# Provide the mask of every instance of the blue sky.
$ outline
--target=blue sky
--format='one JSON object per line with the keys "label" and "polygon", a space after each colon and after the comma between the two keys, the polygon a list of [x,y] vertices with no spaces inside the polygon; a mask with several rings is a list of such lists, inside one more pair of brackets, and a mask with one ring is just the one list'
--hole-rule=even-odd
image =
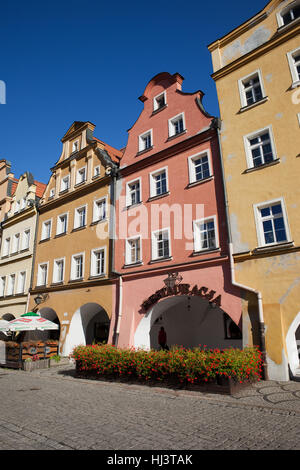
{"label": "blue sky", "polygon": [[216,0],[212,2],[174,0],[170,2],[116,1],[91,0],[87,2],[76,0],[43,2],[29,1],[2,2],[0,18],[0,79],[6,83],[6,105],[0,104],[0,157],[11,161],[14,174],[18,178],[24,171],[31,171],[37,180],[47,183],[50,176],[50,168],[55,164],[61,153],[61,139],[74,120],[91,121],[96,125],[95,136],[120,149],[127,143],[127,131],[135,121],[142,109],[142,104],[138,99],[150,79],[159,72],[179,73],[184,76],[183,91],[192,92],[201,89],[205,94],[203,103],[209,113],[219,115],[215,84],[211,77],[212,70],[211,59],[207,45],[228,32],[261,10],[267,3],[260,0],[250,2]]}

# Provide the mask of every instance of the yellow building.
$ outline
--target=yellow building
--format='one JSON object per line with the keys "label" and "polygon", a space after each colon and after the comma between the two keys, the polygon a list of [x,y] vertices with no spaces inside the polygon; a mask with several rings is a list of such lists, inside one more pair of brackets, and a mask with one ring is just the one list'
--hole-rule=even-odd
{"label": "yellow building", "polygon": [[29,309],[35,308],[35,303],[40,302],[39,310],[41,315],[60,324],[60,335],[59,350],[61,355],[69,355],[75,345],[104,341],[108,339],[111,317],[114,310],[114,281],[111,277],[111,243],[109,234],[113,220],[110,213],[110,207],[113,202],[112,173],[117,166],[122,153],[93,137],[94,125],[89,122],[74,122],[62,139],[63,147],[62,153],[58,161],[52,169],[52,173],[39,208],[40,213],[37,233],[33,280],[30,298]]}
{"label": "yellow building", "polygon": [[300,343],[300,187],[299,183],[300,169],[300,0],[288,1],[272,0],[256,15],[226,35],[208,46],[212,56],[213,68],[220,108],[221,128],[219,132],[231,235],[230,245],[234,264],[233,273],[236,283],[247,287],[244,303],[243,324],[243,334],[249,344],[255,342],[255,325],[260,324],[262,332],[261,345],[265,341],[267,372],[269,379],[286,380],[300,372],[298,350]]}

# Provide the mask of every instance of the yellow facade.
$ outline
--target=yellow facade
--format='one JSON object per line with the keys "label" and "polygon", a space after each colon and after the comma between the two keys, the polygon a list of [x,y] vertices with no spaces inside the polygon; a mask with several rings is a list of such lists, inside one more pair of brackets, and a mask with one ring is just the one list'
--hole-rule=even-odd
{"label": "yellow facade", "polygon": [[[34,309],[36,296],[40,294],[43,300],[39,307],[41,314],[52,321],[58,317],[60,325],[60,354],[69,355],[74,346],[101,340],[107,340],[114,306],[114,281],[111,277],[111,243],[109,235],[110,225],[111,186],[112,180],[108,169],[115,166],[119,151],[110,148],[92,136],[94,126],[90,123],[73,123],[63,140],[63,151],[61,157],[52,169],[52,174],[39,209],[40,213],[36,241],[36,250],[31,294],[29,308]],[[67,186],[63,181],[68,177]]]}
{"label": "yellow facade", "polygon": [[[298,1],[271,1],[254,17],[224,37],[216,41],[209,46],[212,57],[214,71],[213,76],[217,88],[222,124],[220,135],[234,263],[236,282],[260,292],[262,300],[261,314],[265,327],[268,378],[278,380],[288,380],[289,374],[296,375],[299,369],[299,360],[297,344],[299,340],[300,308],[300,189],[299,184],[300,168],[300,75],[296,60],[300,54],[300,18],[283,22]],[[248,310],[244,316],[250,343],[252,334],[250,317],[253,313]],[[279,210],[278,217],[272,213]]]}

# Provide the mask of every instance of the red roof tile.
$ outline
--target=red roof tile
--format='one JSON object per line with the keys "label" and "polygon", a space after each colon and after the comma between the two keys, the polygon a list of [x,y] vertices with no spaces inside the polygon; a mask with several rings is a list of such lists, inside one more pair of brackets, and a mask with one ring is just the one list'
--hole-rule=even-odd
{"label": "red roof tile", "polygon": [[39,199],[40,198],[42,197],[47,186],[46,184],[39,182],[35,180],[34,183],[36,186],[36,195]]}

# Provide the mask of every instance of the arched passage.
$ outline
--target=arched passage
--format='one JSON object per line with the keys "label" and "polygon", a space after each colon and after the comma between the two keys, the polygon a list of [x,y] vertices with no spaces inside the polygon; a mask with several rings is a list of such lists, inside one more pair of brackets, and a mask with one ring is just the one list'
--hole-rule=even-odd
{"label": "arched passage", "polygon": [[242,338],[235,333],[230,336],[231,329],[228,315],[225,315],[222,309],[197,296],[180,295],[164,299],[159,302],[147,312],[140,322],[136,331],[134,339],[134,346],[147,349],[158,349],[158,333],[161,326],[163,326],[167,334],[167,343],[169,347],[173,345],[179,345],[188,348],[196,347],[200,345],[205,345],[209,348],[222,348],[235,347],[242,348]]}
{"label": "arched passage", "polygon": [[287,352],[290,370],[293,376],[297,374],[295,373],[300,369],[299,360],[300,335],[300,313],[299,311],[289,328],[286,338],[286,342]]}
{"label": "arched passage", "polygon": [[[53,340],[59,340],[60,336],[60,328],[57,330],[47,330],[43,331],[37,330],[33,331],[21,332],[19,335],[18,341],[40,340],[45,341],[50,339]],[[60,322],[56,313],[52,308],[46,307],[42,307],[44,308],[39,309],[38,313],[44,318],[60,326]]]}
{"label": "arched passage", "polygon": [[106,311],[98,303],[88,303],[81,306],[74,314],[71,321],[68,334],[67,335],[63,350],[63,355],[69,355],[77,345],[83,345],[97,343],[107,342],[109,333],[110,320]]}

